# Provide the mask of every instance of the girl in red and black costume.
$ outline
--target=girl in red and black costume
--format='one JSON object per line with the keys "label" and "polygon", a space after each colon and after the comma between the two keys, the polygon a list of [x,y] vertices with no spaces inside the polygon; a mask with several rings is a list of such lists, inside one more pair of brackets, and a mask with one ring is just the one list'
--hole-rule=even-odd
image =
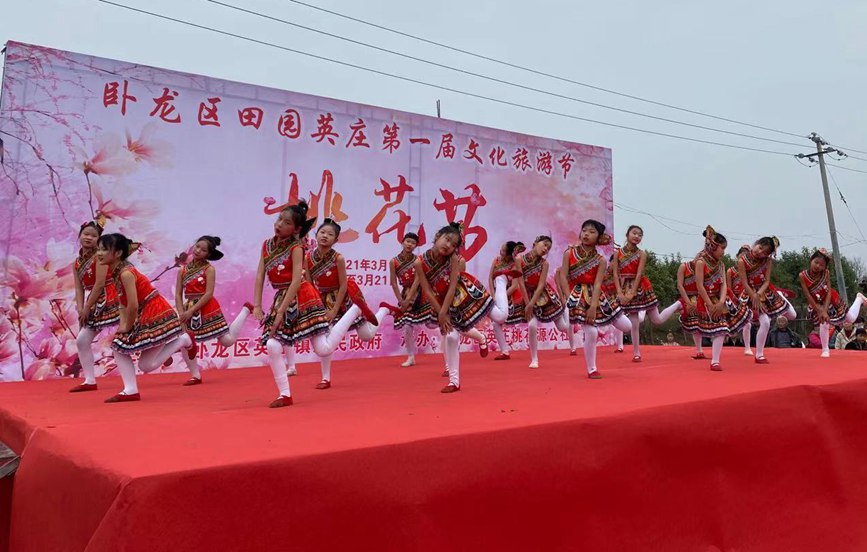
{"label": "girl in red and black costume", "polygon": [[695,265],[696,259],[681,263],[678,269],[677,276],[677,286],[680,297],[681,309],[679,320],[683,331],[692,335],[696,351],[692,358],[696,360],[705,359],[702,346],[702,337],[698,330],[699,324],[697,309],[698,293]]}
{"label": "girl in red and black costume", "polygon": [[[252,303],[245,304],[231,325],[227,323],[220,306],[214,295],[216,276],[216,269],[209,261],[220,260],[224,254],[217,249],[221,242],[220,238],[215,236],[202,236],[195,243],[192,253],[193,260],[187,264],[179,271],[175,290],[176,307],[181,321],[195,343],[216,339],[225,347],[230,347],[235,343],[247,318],[253,311]],[[202,383],[201,373],[195,356],[186,355],[185,360],[191,376],[184,386],[198,385]]]}
{"label": "girl in red and black costume", "polygon": [[562,285],[571,290],[566,304],[571,324],[581,324],[584,331],[584,353],[588,375],[592,379],[598,379],[602,377],[596,366],[596,347],[598,336],[598,327],[611,324],[623,332],[630,331],[630,322],[623,314],[616,298],[608,296],[601,288],[607,271],[607,264],[604,257],[596,250],[597,245],[608,245],[611,241],[610,236],[604,233],[605,227],[601,222],[590,219],[581,224],[580,245],[570,247],[564,253],[560,276],[566,280]]}
{"label": "girl in red and black costume", "polygon": [[[730,298],[734,301],[742,298],[744,289],[738,269],[737,261],[734,266],[730,267],[726,272],[726,283]],[[742,330],[742,338],[744,345],[744,356],[753,356],[753,351],[751,350],[752,320],[748,320]],[[738,251],[737,258],[750,250],[752,247],[745,243]]]}
{"label": "girl in red and black costume", "polygon": [[[796,312],[789,302],[778,292],[771,282],[771,276],[773,265],[773,255],[779,246],[779,240],[775,237],[762,237],[744,251],[739,252],[736,266],[738,274],[737,281],[742,289],[736,295],[740,300],[749,304],[753,314],[753,319],[758,321],[759,327],[756,337],[756,347],[755,362],[761,364],[769,363],[764,355],[764,348],[770,328],[770,320],[782,315],[791,320],[796,319]],[[751,325],[749,321],[744,332],[745,348],[750,346]]]}
{"label": "girl in red and black costume", "polygon": [[[616,257],[616,251],[607,259],[607,269],[601,285],[602,293],[609,298],[613,298],[617,297],[617,290],[614,279],[614,268]],[[615,345],[614,353],[624,353],[624,332],[615,327],[612,331],[614,337]]]}
{"label": "girl in red and black costume", "polygon": [[84,376],[84,382],[72,388],[69,392],[80,392],[97,390],[95,375],[94,357],[92,346],[97,336],[103,329],[119,323],[119,311],[116,291],[113,283],[107,280],[107,266],[98,262],[96,254],[98,241],[103,231],[105,219],[101,217],[96,220],[82,224],[79,233],[80,249],[79,254],[74,263],[74,274],[79,327],[79,333],[76,339],[79,360]]}
{"label": "girl in red and black costume", "polygon": [[829,340],[830,325],[838,326],[845,322],[855,322],[865,301],[865,295],[858,293],[851,307],[847,307],[836,290],[831,287],[829,265],[832,259],[831,255],[824,249],[819,249],[812,254],[809,267],[798,275],[803,292],[808,302],[808,315],[814,325],[819,327],[819,332],[822,348],[821,358],[830,357]]}
{"label": "girl in red and black costume", "polygon": [[[375,336],[379,325],[390,310],[382,306],[375,315],[368,306],[361,290],[355,281],[347,278],[345,258],[332,247],[339,237],[341,229],[340,225],[331,219],[326,217],[318,229],[316,235],[317,247],[306,254],[306,271],[307,277],[317,290],[327,310],[326,317],[329,323],[339,319],[356,306],[360,313],[350,325],[350,329],[355,329],[361,341],[371,341]],[[322,379],[316,389],[327,389],[331,387],[331,354],[321,357]]]}
{"label": "girl in red and black costume", "polygon": [[[264,331],[262,338],[268,352],[269,362],[280,396],[269,404],[272,409],[293,405],[285,360],[294,368],[295,343],[309,338],[316,355],[322,357],[331,355],[360,313],[358,306],[353,305],[332,327],[329,323],[325,307],[317,291],[310,282],[304,279],[305,255],[301,241],[315,223],[315,218],[307,220],[308,204],[302,200],[297,204],[283,209],[274,224],[275,235],[263,243],[254,291],[254,317],[262,322]],[[266,317],[261,307],[264,283],[266,277],[276,291],[270,311]]]}
{"label": "girl in red and black costume", "polygon": [[[404,333],[404,341],[408,356],[401,366],[408,367],[415,365],[416,343],[416,327],[431,321],[433,314],[429,303],[424,298],[418,281],[415,276],[415,263],[418,257],[413,253],[419,242],[418,234],[413,233],[407,233],[404,238],[402,244],[403,249],[399,255],[391,259],[389,264],[391,285],[398,305],[394,311],[394,326],[396,330],[402,329]],[[389,305],[383,304],[387,309]]]}
{"label": "girl in red and black costume", "polygon": [[649,316],[653,324],[660,325],[664,323],[681,308],[680,302],[675,302],[660,313],[658,306],[658,301],[650,281],[643,273],[647,258],[647,253],[638,247],[643,238],[643,230],[638,225],[630,225],[626,233],[626,245],[615,249],[612,265],[613,277],[616,296],[624,312],[631,322],[631,337],[633,348],[633,362],[641,362],[639,329],[645,313]]}
{"label": "girl in red and black costume", "polygon": [[705,238],[705,249],[695,258],[695,281],[698,294],[694,332],[712,339],[712,352],[711,371],[721,371],[720,358],[723,342],[726,334],[733,334],[741,330],[743,326],[752,316],[749,306],[744,302],[732,300],[728,294],[725,275],[725,267],[721,261],[728,241],[724,236],[715,232],[709,225],[703,234]]}
{"label": "girl in red and black costume", "polygon": [[497,275],[494,282],[495,294],[493,299],[476,278],[465,272],[466,262],[457,252],[463,242],[462,229],[459,223],[451,223],[437,232],[433,246],[416,261],[416,276],[426,297],[430,303],[442,334],[445,338],[446,374],[449,378],[449,384],[440,391],[448,394],[460,390],[460,372],[459,349],[460,333],[468,333],[488,314],[494,323],[503,323],[508,315],[507,281],[505,275]]}
{"label": "girl in red and black costume", "polygon": [[552,246],[552,240],[549,236],[541,235],[534,240],[533,248],[523,256],[517,259],[517,267],[522,276],[517,280],[522,283],[521,287],[522,299],[511,304],[509,318],[513,320],[528,321],[528,338],[531,361],[529,367],[534,369],[539,367],[538,352],[538,323],[556,322],[558,328],[562,327],[563,313],[566,307],[553,286],[547,282],[549,266],[546,257]]}
{"label": "girl in red and black costume", "polygon": [[505,322],[501,324],[493,323],[493,329],[500,353],[493,360],[509,360],[511,352],[510,346],[507,342],[504,330],[504,325],[512,325],[526,323],[522,312],[516,312],[515,305],[523,302],[522,298],[526,296],[526,289],[524,289],[522,279],[514,276],[520,274],[517,264],[518,255],[527,249],[522,242],[508,241],[501,246],[499,255],[492,262],[489,274],[488,291],[493,294],[495,289],[494,278],[502,273],[506,276],[507,294],[510,312]]}
{"label": "girl in red and black costume", "polygon": [[140,273],[126,258],[139,246],[121,234],[107,234],[100,237],[97,254],[99,262],[106,266],[117,291],[120,308],[120,325],[112,343],[115,361],[124,384],[124,391],[104,401],[109,403],[136,401],[140,400],[132,354],[139,353],[138,368],[147,373],[159,368],[171,355],[183,349],[194,352],[195,346],[189,336],[184,332],[177,314],[166,299],[155,289],[147,277]]}

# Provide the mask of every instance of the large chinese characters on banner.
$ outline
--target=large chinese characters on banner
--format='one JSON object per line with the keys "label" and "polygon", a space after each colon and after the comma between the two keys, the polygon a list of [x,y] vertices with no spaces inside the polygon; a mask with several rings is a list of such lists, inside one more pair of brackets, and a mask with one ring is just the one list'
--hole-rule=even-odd
{"label": "large chinese characters on banner", "polygon": [[[344,228],[336,248],[346,257],[349,275],[361,285],[371,304],[393,299],[387,262],[399,252],[401,238],[409,231],[421,235],[421,251],[429,247],[438,228],[451,221],[463,221],[466,229],[465,255],[469,271],[486,281],[491,261],[507,239],[528,242],[541,233],[553,235],[552,265],[558,264],[566,244],[576,240],[581,220],[591,217],[612,222],[611,150],[519,134],[435,118],[10,42],[6,53],[0,131],[4,146],[0,193],[0,256],[0,378],[7,380],[52,378],[75,364],[77,327],[72,270],[80,224],[100,213],[107,218],[106,232],[121,232],[145,244],[130,260],[152,279],[163,294],[173,300],[178,258],[201,234],[220,235],[226,256],[217,263],[217,296],[230,319],[252,295],[261,242],[273,234],[273,221],[282,207],[303,198],[310,202],[312,215],[335,218]],[[202,365],[219,368],[261,365],[267,360],[255,321],[250,318],[240,339],[231,348],[208,342],[200,352]],[[337,358],[399,355],[403,336],[394,331],[388,318],[374,341],[363,343],[352,333],[341,346]],[[104,331],[94,346],[99,374],[115,370],[109,346],[112,331]],[[421,351],[438,351],[439,331],[427,329],[417,335]],[[550,328],[540,335],[541,347],[562,347],[564,336]],[[510,327],[509,340],[525,342],[526,327]],[[302,361],[315,360],[306,343],[297,345]],[[273,292],[266,288],[265,304]]]}

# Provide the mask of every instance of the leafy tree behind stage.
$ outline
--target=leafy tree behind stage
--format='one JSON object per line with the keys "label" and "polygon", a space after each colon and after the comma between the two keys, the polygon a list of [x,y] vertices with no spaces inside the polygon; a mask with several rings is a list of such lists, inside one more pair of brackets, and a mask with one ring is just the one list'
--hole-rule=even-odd
{"label": "leafy tree behind stage", "polygon": [[[805,321],[807,303],[801,292],[798,274],[808,266],[810,257],[813,251],[805,248],[799,251],[786,251],[778,254],[774,264],[772,279],[775,286],[793,291],[797,294],[792,301],[800,317],[794,328],[804,337],[811,329]],[[680,256],[658,256],[649,250],[645,273],[652,283],[660,302],[660,308],[667,306],[679,298],[676,285],[677,271],[684,258]],[[861,260],[843,257],[842,261],[845,280],[850,301],[859,290],[859,284],[867,275],[867,269]],[[673,331],[682,345],[685,337],[680,332],[679,323],[676,316],[664,326],[655,328],[648,321],[644,324],[642,330],[644,342],[657,344],[664,341],[667,331]],[[734,259],[727,254],[723,259],[727,267],[734,266]],[[833,265],[830,267],[832,283],[836,289],[836,277]]]}

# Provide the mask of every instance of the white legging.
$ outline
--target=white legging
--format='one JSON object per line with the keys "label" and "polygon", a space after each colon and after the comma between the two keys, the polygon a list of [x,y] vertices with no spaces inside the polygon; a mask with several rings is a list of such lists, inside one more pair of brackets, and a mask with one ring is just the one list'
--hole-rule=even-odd
{"label": "white legging", "polygon": [[[225,347],[230,347],[236,342],[247,318],[251,313],[245,305],[240,311],[233,322],[229,325],[228,332],[217,339],[218,342]],[[191,359],[186,355],[184,355],[185,362],[190,373],[193,378],[201,378],[200,368],[195,357]]]}
{"label": "white legging", "polygon": [[85,326],[81,328],[76,339],[76,345],[79,360],[85,379],[84,384],[96,384],[95,374],[94,355],[92,345],[100,331]]}
{"label": "white legging", "polygon": [[449,383],[459,388],[460,384],[460,356],[459,352],[460,340],[460,336],[457,331],[451,330],[445,337],[444,351],[449,377]]}
{"label": "white legging", "polygon": [[[864,303],[865,297],[859,292],[848,310],[845,318],[845,322],[854,323],[857,318]],[[819,334],[822,346],[823,353],[829,353],[830,329],[830,324],[826,323],[821,323],[819,327]]]}
{"label": "white legging", "polygon": [[[584,353],[588,374],[597,370],[596,363],[596,352],[598,336],[598,327],[584,324],[582,328],[584,332]],[[631,330],[631,322],[626,316],[620,314],[610,322],[615,328],[624,333]]]}
{"label": "white legging", "polygon": [[416,328],[413,324],[409,324],[404,327],[404,338],[405,346],[407,353],[408,357],[414,358],[416,354],[417,350],[416,337]]}
{"label": "white legging", "polygon": [[494,297],[493,295],[494,304],[489,314],[492,321],[496,324],[501,324],[505,322],[508,316],[509,312],[507,289],[507,278],[504,276],[498,276],[494,281]]}
{"label": "white legging", "polygon": [[[328,332],[314,336],[311,340],[312,347],[315,354],[321,358],[330,356],[334,352],[353,323],[360,315],[360,308],[356,305],[352,305],[336,323],[332,326]],[[286,368],[286,363],[284,359],[284,347],[280,341],[272,337],[266,341],[266,348],[268,352],[269,362],[274,380],[279,392],[279,396],[291,397],[291,393]],[[287,347],[292,350],[293,362],[294,366],[294,347]],[[328,363],[329,378],[330,376],[330,363]]]}
{"label": "white legging", "polygon": [[[177,352],[192,345],[192,340],[184,333],[165,344],[148,349],[142,352],[138,360],[138,368],[145,373],[151,372],[162,366],[168,358]],[[128,395],[138,393],[135,366],[130,355],[126,353],[115,351],[114,357],[124,385],[123,394]]]}
{"label": "white legging", "polygon": [[383,320],[390,313],[389,309],[385,307],[381,307],[375,315],[378,325],[376,326],[367,321],[362,322],[356,329],[356,332],[360,340],[365,342],[372,341],[378,332]]}
{"label": "white legging", "polygon": [[555,319],[555,326],[558,330],[567,334],[570,349],[573,353],[576,350],[574,327],[569,318],[569,308],[564,308],[563,314],[559,317]]}

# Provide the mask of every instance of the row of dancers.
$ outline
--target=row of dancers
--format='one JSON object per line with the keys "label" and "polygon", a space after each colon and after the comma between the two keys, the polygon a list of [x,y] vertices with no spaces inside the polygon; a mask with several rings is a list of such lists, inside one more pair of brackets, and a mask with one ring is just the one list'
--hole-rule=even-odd
{"label": "row of dancers", "polygon": [[[230,324],[215,297],[216,270],[212,262],[222,258],[219,237],[202,236],[192,248],[192,260],[179,270],[174,308],[128,260],[138,245],[119,233],[103,234],[104,220],[88,221],[79,232],[81,251],[75,262],[76,301],[81,329],[77,341],[84,382],[71,389],[72,393],[97,390],[92,345],[100,330],[119,324],[111,345],[124,388],[105,402],[140,401],[133,356],[138,354],[138,368],[146,373],[171,363],[173,354],[181,353],[191,376],[183,385],[200,385],[203,379],[197,361],[197,344],[214,338],[227,347],[235,342],[250,314],[259,322],[278,396],[269,406],[275,408],[293,404],[288,376],[295,374],[295,344],[308,339],[321,362],[322,378],[317,389],[330,389],[332,355],[348,331],[355,330],[362,341],[372,341],[385,317],[392,315],[396,329],[403,329],[408,356],[403,366],[415,364],[415,328],[425,325],[441,330],[448,383],[440,392],[451,393],[461,390],[459,345],[461,334],[477,341],[483,358],[488,354],[487,338],[478,328],[487,318],[492,322],[499,349],[498,361],[512,358],[502,326],[527,322],[531,368],[538,368],[538,324],[552,323],[569,337],[571,355],[576,355],[575,326],[583,328],[583,350],[589,379],[602,378],[596,363],[597,329],[608,324],[632,336],[633,362],[641,362],[638,328],[646,315],[654,324],[662,324],[679,312],[682,328],[695,336],[696,359],[705,358],[701,343],[703,335],[712,338],[711,370],[721,371],[720,356],[724,337],[745,329],[753,320],[760,325],[755,362],[766,363],[761,335],[768,333],[770,317],[781,314],[794,319],[794,308],[771,284],[772,258],[780,243],[775,238],[765,237],[740,250],[736,267],[727,271],[721,260],[728,240],[708,226],[703,251],[680,266],[677,277],[679,299],[663,311],[644,270],[648,254],[639,248],[644,233],[639,226],[629,226],[624,245],[616,248],[610,263],[596,249],[612,242],[602,223],[591,219],[582,224],[579,243],[567,247],[551,282],[547,257],[553,242],[549,236],[537,236],[528,252],[521,242],[507,242],[491,265],[487,288],[467,270],[459,251],[463,241],[462,226],[453,222],[437,231],[432,247],[417,257],[418,236],[406,234],[400,254],[391,260],[390,269],[396,305],[382,303],[374,313],[356,282],[347,277],[345,260],[334,248],[342,228],[334,221],[326,218],[315,231],[315,246],[306,252],[304,242],[316,219],[308,219],[305,201],[283,209],[274,224],[274,235],[262,244],[252,303],[247,303]],[[828,254],[820,249],[800,276],[810,315],[823,332],[823,357],[828,355],[828,326],[856,318],[865,299],[860,293],[849,309],[830,286]],[[266,279],[276,292],[267,314],[261,304]]]}

